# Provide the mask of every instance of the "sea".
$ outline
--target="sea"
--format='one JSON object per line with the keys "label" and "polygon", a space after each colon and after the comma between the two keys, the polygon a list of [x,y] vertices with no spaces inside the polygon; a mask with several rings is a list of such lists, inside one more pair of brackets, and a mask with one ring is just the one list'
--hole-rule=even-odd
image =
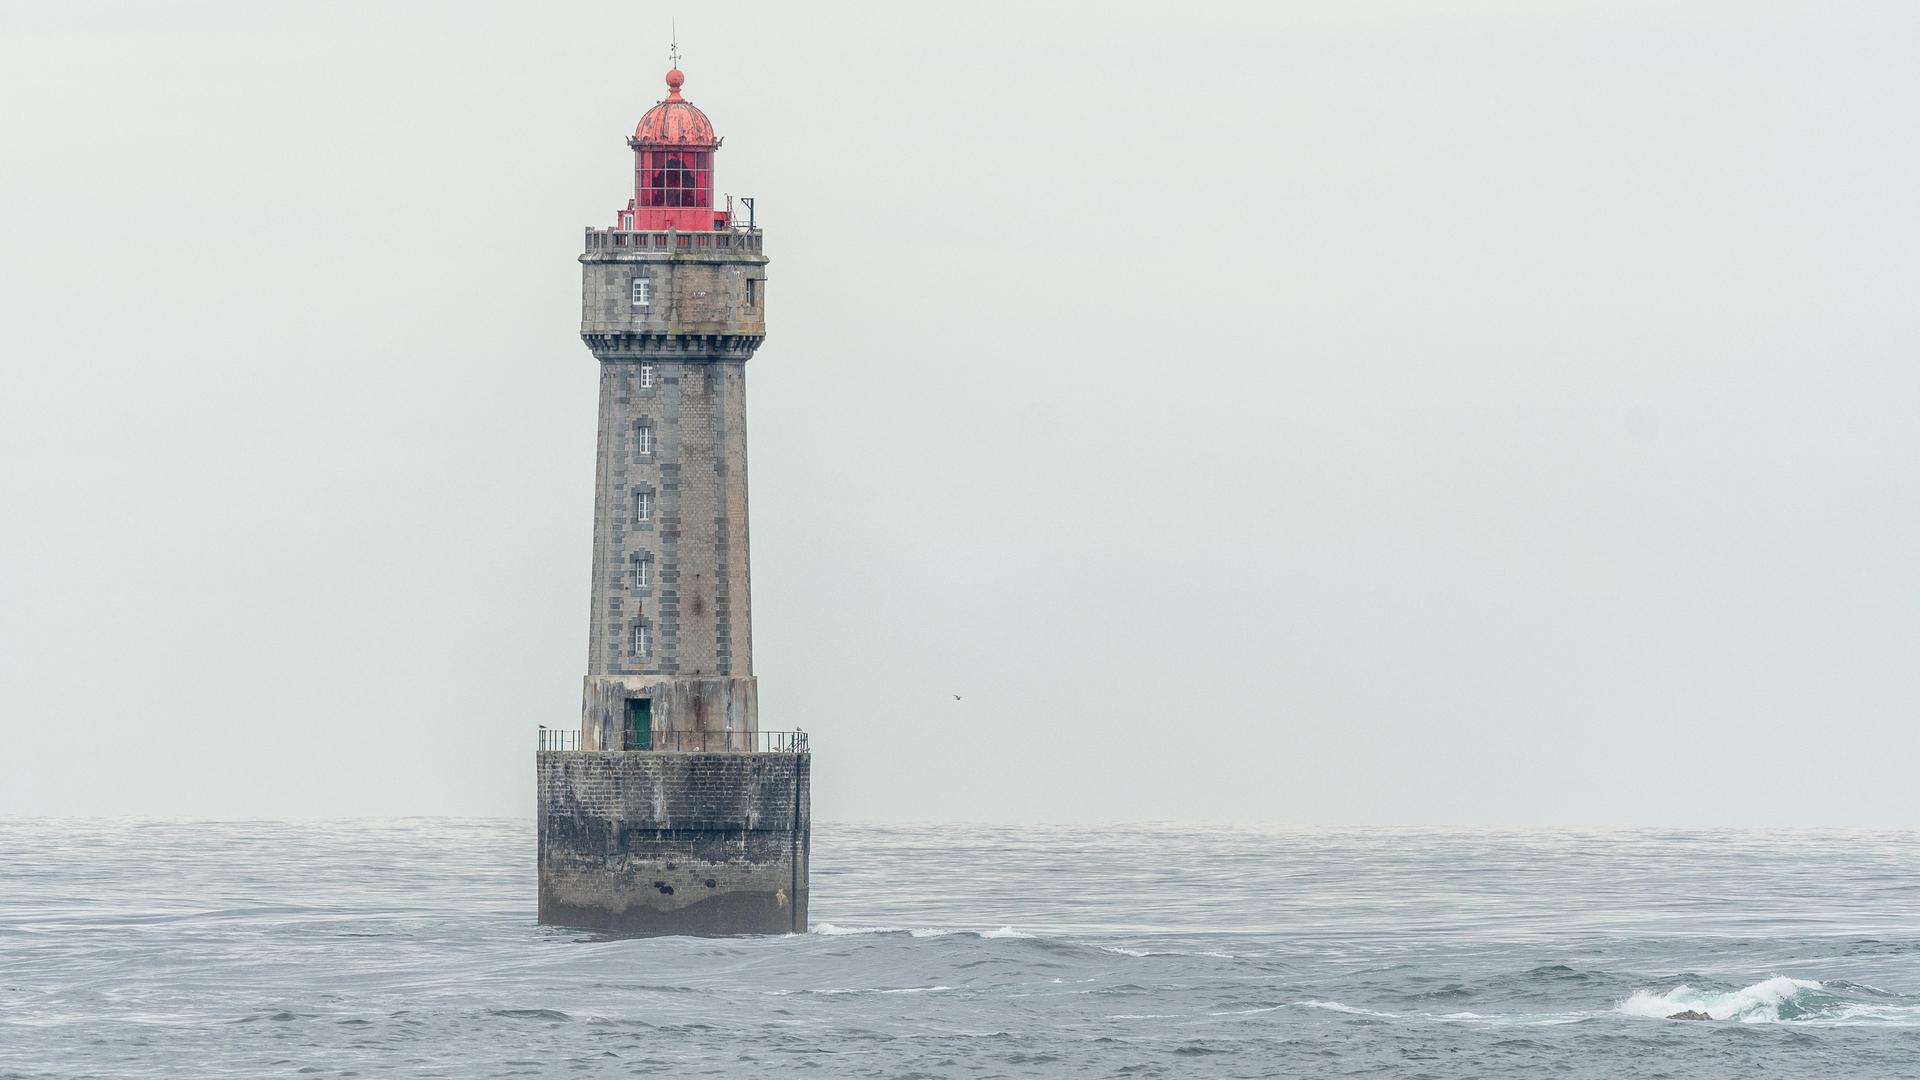
{"label": "sea", "polygon": [[[535,925],[534,828],[530,820],[168,821],[0,819],[0,1077],[10,1080],[92,1077],[1098,1077],[1711,1078],[1920,1076],[1920,893],[1915,832],[922,826],[815,824],[810,933],[733,939],[629,938]],[[1688,1009],[1711,1020],[1666,1019]]]}

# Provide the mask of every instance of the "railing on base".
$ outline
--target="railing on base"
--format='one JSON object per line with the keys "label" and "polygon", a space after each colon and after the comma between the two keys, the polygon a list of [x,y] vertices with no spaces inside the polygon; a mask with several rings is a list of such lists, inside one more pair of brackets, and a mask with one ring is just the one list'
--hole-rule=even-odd
{"label": "railing on base", "polygon": [[[649,733],[647,744],[633,749],[658,752],[753,753],[809,753],[809,735],[802,730],[745,732],[657,731]],[[551,729],[541,726],[538,733],[538,750],[543,751],[581,751],[579,730]]]}

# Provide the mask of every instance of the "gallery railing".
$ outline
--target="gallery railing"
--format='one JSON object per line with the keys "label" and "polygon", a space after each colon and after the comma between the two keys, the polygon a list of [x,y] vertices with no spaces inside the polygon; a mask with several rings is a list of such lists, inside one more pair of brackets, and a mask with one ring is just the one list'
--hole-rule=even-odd
{"label": "gallery railing", "polygon": [[580,732],[576,730],[550,729],[542,725],[538,731],[538,751],[573,751],[579,749]]}
{"label": "gallery railing", "polygon": [[585,232],[585,248],[590,251],[622,249],[665,251],[695,251],[703,249],[719,249],[761,251],[763,235],[756,229],[735,226],[728,230],[686,232],[675,230],[627,230],[607,228],[588,228]]}
{"label": "gallery railing", "polygon": [[[807,732],[795,730],[747,732],[657,731],[640,733],[635,745],[623,749],[663,752],[705,753],[809,753],[809,741]],[[548,729],[543,726],[539,730],[538,750],[543,751],[577,751],[581,749],[579,730]]]}

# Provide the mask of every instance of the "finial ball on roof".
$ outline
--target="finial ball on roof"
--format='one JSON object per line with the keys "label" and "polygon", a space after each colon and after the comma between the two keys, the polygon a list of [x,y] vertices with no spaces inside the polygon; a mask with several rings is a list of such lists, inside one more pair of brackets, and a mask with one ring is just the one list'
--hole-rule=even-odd
{"label": "finial ball on roof", "polygon": [[634,141],[648,145],[716,148],[719,141],[705,115],[696,107],[682,97],[680,90],[685,78],[683,72],[676,66],[667,72],[666,81],[670,91],[666,98],[647,111],[642,117],[634,133]]}

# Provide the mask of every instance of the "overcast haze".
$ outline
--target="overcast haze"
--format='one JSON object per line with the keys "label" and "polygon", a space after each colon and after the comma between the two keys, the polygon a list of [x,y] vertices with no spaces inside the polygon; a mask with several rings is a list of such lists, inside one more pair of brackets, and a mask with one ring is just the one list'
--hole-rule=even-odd
{"label": "overcast haze", "polygon": [[1772,824],[1916,824],[1920,633],[1919,324],[1920,8],[1908,3],[1323,3],[1266,5],[352,4],[1,4],[0,316],[0,813],[242,816],[532,813],[534,725],[576,726],[586,646],[597,366],[578,339],[581,227],[609,225],[630,181],[625,134],[661,94],[669,16],[677,15],[689,97],[723,134],[718,187],[757,197],[770,263],[770,337],[749,368],[755,657],[765,727],[811,731],[821,820]]}

